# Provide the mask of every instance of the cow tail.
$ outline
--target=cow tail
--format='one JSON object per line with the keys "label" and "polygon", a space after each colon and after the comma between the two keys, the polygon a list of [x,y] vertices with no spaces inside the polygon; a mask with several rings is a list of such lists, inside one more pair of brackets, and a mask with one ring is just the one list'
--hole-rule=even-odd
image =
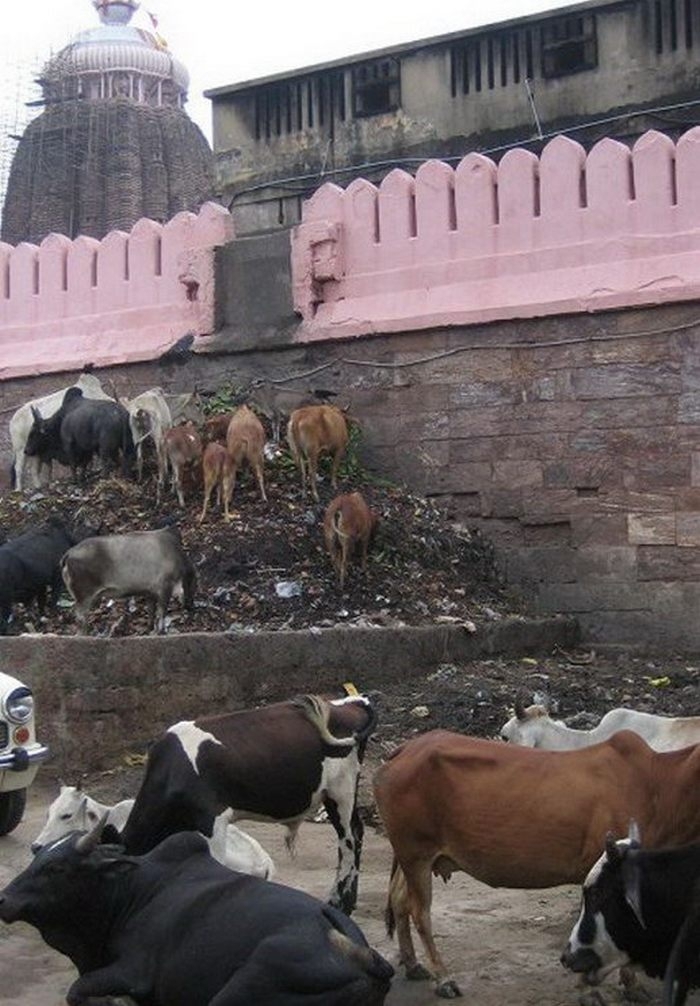
{"label": "cow tail", "polygon": [[396,878],[398,869],[398,860],[394,854],[392,862],[389,885],[387,895],[387,901],[384,916],[386,931],[389,938],[393,938],[396,927],[396,922],[392,896],[396,882]]}
{"label": "cow tail", "polygon": [[326,744],[336,747],[353,747],[357,741],[355,735],[348,737],[340,738],[335,736],[330,732],[329,725],[331,707],[328,701],[317,695],[305,694],[292,699],[292,704],[308,719],[317,730],[321,738]]}

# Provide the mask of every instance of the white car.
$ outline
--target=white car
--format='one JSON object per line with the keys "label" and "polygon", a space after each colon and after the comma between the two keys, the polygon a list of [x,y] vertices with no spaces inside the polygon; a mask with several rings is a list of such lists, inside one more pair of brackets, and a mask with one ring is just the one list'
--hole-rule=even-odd
{"label": "white car", "polygon": [[25,808],[27,789],[34,780],[40,763],[48,757],[49,749],[36,741],[34,717],[34,701],[31,690],[17,679],[0,671],[0,836],[7,834],[19,825]]}

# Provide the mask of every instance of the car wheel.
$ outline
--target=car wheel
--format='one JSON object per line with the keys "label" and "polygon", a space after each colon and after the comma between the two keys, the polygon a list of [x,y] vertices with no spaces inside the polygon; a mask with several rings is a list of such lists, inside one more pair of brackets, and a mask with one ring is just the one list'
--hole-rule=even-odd
{"label": "car wheel", "polygon": [[0,836],[8,834],[16,828],[20,824],[25,809],[27,793],[27,789],[19,789],[11,791],[0,793]]}

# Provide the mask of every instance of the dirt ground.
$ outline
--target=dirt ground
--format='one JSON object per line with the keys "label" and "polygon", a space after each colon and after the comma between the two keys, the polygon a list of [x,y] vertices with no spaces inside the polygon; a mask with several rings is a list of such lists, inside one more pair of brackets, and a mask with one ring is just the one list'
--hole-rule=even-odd
{"label": "dirt ground", "polygon": [[[360,797],[367,828],[356,919],[371,943],[391,961],[396,962],[396,947],[384,933],[383,916],[391,854],[386,840],[376,828],[369,779],[382,758],[399,740],[437,726],[492,737],[505,720],[517,689],[546,695],[568,723],[589,726],[607,709],[620,703],[661,712],[700,715],[699,663],[679,654],[653,658],[622,654],[611,656],[582,651],[514,661],[488,660],[462,667],[443,665],[429,677],[397,685],[374,695],[380,714],[379,727],[369,746]],[[493,890],[458,873],[446,886],[436,881],[433,916],[436,938],[468,1002],[481,1006],[579,1006],[600,1006],[558,962],[578,909],[579,888],[565,887],[541,891]],[[46,947],[31,928],[17,923],[13,927],[0,926],[0,985],[2,1006],[59,1006],[75,973],[68,961]],[[299,887],[321,898],[327,894],[335,861],[334,833],[329,825],[309,822],[300,831],[297,858],[290,861],[283,844],[283,828],[249,821],[243,825],[270,851],[278,867],[278,881]],[[0,888],[29,860],[29,844],[40,829],[46,807],[58,789],[48,763],[31,793],[27,817],[15,833],[0,840]],[[85,789],[107,802],[135,794],[143,769],[123,764],[85,780]],[[430,983],[409,983],[397,974],[387,1006],[424,1006],[436,1002]],[[660,1003],[660,983],[644,979],[642,983],[652,1005]],[[607,1005],[621,1002],[615,982],[603,986]],[[688,1002],[700,1005],[700,994],[695,994]]]}

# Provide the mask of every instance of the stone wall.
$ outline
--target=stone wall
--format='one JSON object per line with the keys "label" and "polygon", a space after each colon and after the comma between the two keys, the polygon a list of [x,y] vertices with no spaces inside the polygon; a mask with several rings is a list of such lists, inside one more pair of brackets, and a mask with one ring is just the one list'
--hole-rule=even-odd
{"label": "stone wall", "polygon": [[167,726],[182,719],[246,707],[308,691],[338,691],[347,680],[363,691],[380,689],[387,684],[425,673],[443,662],[461,662],[488,656],[551,652],[554,647],[576,645],[578,628],[573,619],[515,620],[485,626],[474,636],[457,627],[386,629],[337,628],[314,633],[306,631],[245,634],[204,634],[106,639],[74,637],[29,636],[0,639],[0,669],[18,676],[34,690],[38,712],[38,730],[42,741],[52,747],[52,771],[66,777],[109,766],[128,751],[140,751]]}
{"label": "stone wall", "polygon": [[[364,460],[373,471],[442,500],[454,517],[481,528],[495,540],[508,581],[523,588],[541,613],[563,611],[579,617],[586,641],[700,649],[700,440],[700,311],[693,303],[390,335],[335,343],[275,345],[271,333],[264,349],[246,349],[243,328],[224,329],[205,354],[196,354],[185,366],[144,364],[105,370],[125,396],[157,384],[169,391],[216,388],[229,381],[239,386],[262,374],[277,380],[313,373],[290,382],[293,386],[334,388],[362,422]],[[35,380],[0,383],[0,413],[55,386],[51,376]],[[9,461],[5,423],[0,425],[0,455]],[[265,300],[265,275],[260,273],[260,297]]]}

